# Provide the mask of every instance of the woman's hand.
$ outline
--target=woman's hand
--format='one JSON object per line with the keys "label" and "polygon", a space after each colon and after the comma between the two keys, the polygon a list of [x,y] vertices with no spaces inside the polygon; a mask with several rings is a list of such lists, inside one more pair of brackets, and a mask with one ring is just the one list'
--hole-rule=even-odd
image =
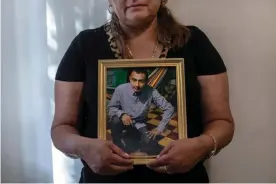
{"label": "woman's hand", "polygon": [[149,163],[147,166],[155,171],[169,174],[180,173],[184,173],[190,171],[195,165],[206,157],[212,148],[213,145],[210,139],[206,136],[200,136],[202,137],[187,139],[183,139],[172,142],[166,147],[164,148],[157,159]]}
{"label": "woman's hand", "polygon": [[128,154],[125,153],[119,148],[111,142],[107,141],[99,140],[88,140],[92,142],[88,142],[86,147],[82,152],[82,158],[96,174],[105,175],[116,175],[127,171],[133,169],[133,162],[130,158]]}

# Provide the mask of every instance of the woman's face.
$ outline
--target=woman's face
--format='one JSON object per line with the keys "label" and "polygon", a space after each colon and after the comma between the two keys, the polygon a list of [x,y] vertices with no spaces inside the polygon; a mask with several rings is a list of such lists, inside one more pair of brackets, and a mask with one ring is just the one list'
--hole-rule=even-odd
{"label": "woman's face", "polygon": [[151,22],[156,16],[161,4],[161,0],[109,0],[110,5],[112,6],[113,10],[116,14],[121,22],[124,24],[131,26],[137,26],[146,23]]}

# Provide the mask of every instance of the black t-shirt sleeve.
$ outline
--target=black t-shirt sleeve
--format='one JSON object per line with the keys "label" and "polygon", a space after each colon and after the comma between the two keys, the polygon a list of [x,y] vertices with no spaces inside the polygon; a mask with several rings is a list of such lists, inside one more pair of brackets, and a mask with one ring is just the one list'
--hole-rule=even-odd
{"label": "black t-shirt sleeve", "polygon": [[75,82],[83,82],[85,79],[85,60],[84,56],[82,52],[82,42],[81,35],[82,37],[82,32],[75,37],[69,46],[61,60],[61,61],[58,67],[55,79],[60,81]]}
{"label": "black t-shirt sleeve", "polygon": [[226,67],[222,58],[214,46],[204,32],[197,27],[193,26],[190,27],[191,35],[191,39],[192,49],[194,54],[195,62],[197,73],[198,76],[205,75],[213,75],[223,73],[227,71]]}

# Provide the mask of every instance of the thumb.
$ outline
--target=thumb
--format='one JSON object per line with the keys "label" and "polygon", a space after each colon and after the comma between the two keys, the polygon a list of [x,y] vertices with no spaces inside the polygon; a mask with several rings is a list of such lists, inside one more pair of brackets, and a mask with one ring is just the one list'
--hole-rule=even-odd
{"label": "thumb", "polygon": [[110,148],[112,151],[114,153],[126,159],[130,158],[128,157],[130,156],[121,149],[119,147],[112,143],[110,146]]}
{"label": "thumb", "polygon": [[163,149],[158,156],[159,157],[160,157],[166,154],[170,151],[173,146],[173,144],[171,143]]}

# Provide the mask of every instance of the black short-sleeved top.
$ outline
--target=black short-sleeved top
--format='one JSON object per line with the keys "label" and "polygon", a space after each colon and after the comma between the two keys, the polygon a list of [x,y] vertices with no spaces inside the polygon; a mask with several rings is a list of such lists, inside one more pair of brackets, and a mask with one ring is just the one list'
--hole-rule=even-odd
{"label": "black short-sleeved top", "polygon": [[[98,60],[103,59],[116,59],[121,57],[116,46],[115,41],[107,24],[102,26],[94,29],[85,30],[79,33],[74,39],[62,59],[57,71],[56,80],[71,82],[84,82],[82,101],[79,111],[79,117],[78,128],[82,136],[93,138],[97,138],[97,120],[98,64]],[[195,137],[200,135],[203,130],[201,107],[201,89],[197,77],[205,75],[211,75],[226,72],[226,68],[221,57],[204,32],[194,26],[187,26],[191,34],[187,43],[177,50],[169,49],[166,58],[184,58],[185,69],[187,124],[188,122],[188,137]],[[134,170],[128,172],[117,176],[99,176],[91,171],[83,160],[84,166],[81,176],[81,182],[131,182],[167,182],[171,183],[176,182],[209,182],[205,168],[201,162],[190,172],[185,174],[171,175],[156,173],[145,166],[135,166]]]}

